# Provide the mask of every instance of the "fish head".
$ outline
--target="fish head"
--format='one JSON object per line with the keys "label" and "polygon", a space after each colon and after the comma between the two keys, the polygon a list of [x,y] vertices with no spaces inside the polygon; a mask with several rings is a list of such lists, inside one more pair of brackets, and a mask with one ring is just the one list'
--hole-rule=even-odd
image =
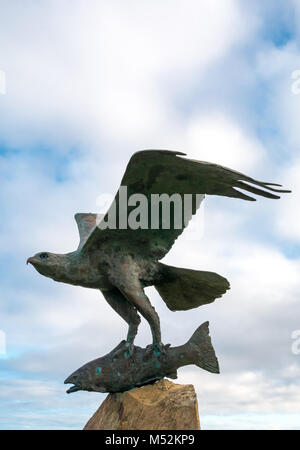
{"label": "fish head", "polygon": [[64,382],[64,384],[74,384],[65,392],[70,393],[75,392],[79,390],[94,391],[104,393],[110,392],[107,386],[110,379],[110,371],[108,367],[104,367],[101,360],[100,362],[98,359],[96,364],[88,364],[84,366],[77,370],[67,378]]}

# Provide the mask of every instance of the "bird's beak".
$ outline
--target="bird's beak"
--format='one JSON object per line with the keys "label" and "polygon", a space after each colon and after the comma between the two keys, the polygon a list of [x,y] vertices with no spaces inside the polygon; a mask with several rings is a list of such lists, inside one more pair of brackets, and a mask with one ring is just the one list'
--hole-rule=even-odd
{"label": "bird's beak", "polygon": [[33,258],[31,257],[27,259],[26,263],[28,266],[28,263],[32,263],[31,264],[33,263]]}

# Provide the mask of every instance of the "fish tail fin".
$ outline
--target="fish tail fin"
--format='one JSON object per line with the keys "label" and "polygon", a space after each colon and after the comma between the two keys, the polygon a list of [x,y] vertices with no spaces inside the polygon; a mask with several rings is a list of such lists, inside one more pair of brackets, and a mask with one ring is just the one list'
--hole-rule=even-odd
{"label": "fish tail fin", "polygon": [[186,345],[191,346],[194,352],[196,351],[197,357],[194,363],[199,367],[210,372],[215,373],[220,373],[218,361],[213,347],[211,341],[209,334],[209,322],[207,321],[198,327],[189,340]]}

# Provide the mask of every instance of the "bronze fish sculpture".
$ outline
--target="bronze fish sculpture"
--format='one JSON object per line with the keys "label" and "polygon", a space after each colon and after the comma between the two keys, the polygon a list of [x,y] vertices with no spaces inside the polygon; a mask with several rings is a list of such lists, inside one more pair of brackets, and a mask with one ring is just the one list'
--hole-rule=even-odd
{"label": "bronze fish sculpture", "polygon": [[172,347],[166,346],[164,354],[159,351],[149,352],[145,349],[135,346],[134,351],[130,354],[126,345],[126,341],[122,341],[113,351],[103,357],[94,360],[84,365],[73,373],[65,380],[64,384],[74,384],[66,392],[71,393],[81,390],[106,393],[117,392],[121,392],[152,383],[165,377],[177,379],[177,369],[187,365],[194,364],[203,369],[213,373],[219,373],[219,368],[218,361],[213,348],[209,334],[209,322],[205,322],[197,329],[186,344],[176,347]]}

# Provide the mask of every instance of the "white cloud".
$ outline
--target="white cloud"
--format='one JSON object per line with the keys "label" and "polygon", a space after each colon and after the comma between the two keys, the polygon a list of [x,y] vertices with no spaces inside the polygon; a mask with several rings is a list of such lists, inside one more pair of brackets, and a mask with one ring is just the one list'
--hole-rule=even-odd
{"label": "white cloud", "polygon": [[72,2],[71,12],[67,1],[56,1],[42,8],[37,5],[31,8],[18,2],[18,14],[14,14],[15,8],[8,6],[2,9],[3,23],[0,33],[0,40],[5,43],[1,62],[7,73],[8,94],[3,103],[5,113],[0,124],[2,137],[10,144],[17,146],[45,141],[50,145],[63,146],[92,142],[97,143],[106,139],[118,142],[126,141],[140,144],[155,133],[165,134],[175,117],[167,102],[170,89],[180,90],[192,77],[200,77],[207,67],[227,52],[233,44],[240,43],[251,32],[255,24],[251,18],[247,19],[247,28],[237,1],[188,0],[184,5],[180,1],[150,2],[133,1],[130,6],[115,0],[109,3],[91,1],[88,6],[82,1]]}
{"label": "white cloud", "polygon": [[[105,396],[101,394],[96,395],[89,399],[78,396],[67,396],[67,403],[66,401],[65,386],[52,381],[48,379],[41,380],[37,380],[33,378],[20,378],[9,381],[2,380],[2,384],[5,389],[1,390],[0,396],[1,404],[6,408],[0,412],[0,429],[82,429],[89,418],[96,410]],[[8,419],[11,414],[14,418],[13,423]]]}
{"label": "white cloud", "polygon": [[299,243],[300,239],[300,229],[299,225],[300,221],[300,211],[299,207],[300,185],[299,173],[300,169],[300,161],[296,159],[292,162],[291,166],[286,169],[283,174],[283,180],[285,184],[291,187],[292,193],[280,205],[277,211],[276,218],[276,225],[279,233],[290,240]]}
{"label": "white cloud", "polygon": [[[177,95],[196,82],[200,84],[206,74],[225,57],[234,58],[235,68],[243,63],[244,70],[241,76],[255,77],[268,83],[273,96],[269,106],[280,119],[281,142],[298,142],[298,100],[290,95],[290,70],[299,56],[294,44],[280,51],[265,45],[249,76],[244,56],[240,60],[236,50],[244,43],[252,42],[258,21],[256,16],[242,8],[240,2],[232,0],[178,1],[131,1],[129,6],[122,1],[72,1],[58,0],[42,6],[16,1],[1,8],[0,40],[4,43],[0,64],[7,75],[7,95],[0,98],[0,129],[2,141],[9,146],[16,146],[21,152],[0,157],[3,223],[1,251],[5,258],[5,275],[1,289],[1,328],[7,331],[7,350],[19,349],[19,355],[3,361],[9,371],[28,375],[28,379],[12,380],[1,395],[9,401],[24,396],[22,411],[9,410],[10,420],[5,416],[5,425],[18,422],[20,427],[72,427],[81,427],[95,409],[101,399],[97,394],[79,393],[67,398],[63,384],[56,384],[83,362],[109,350],[126,336],[126,324],[109,308],[99,292],[51,283],[25,266],[26,257],[38,250],[69,251],[77,247],[78,239],[73,214],[78,211],[96,211],[99,194],[116,191],[128,158],[133,151],[143,148],[171,148],[186,151],[189,157],[219,163],[252,175],[274,171],[278,165],[257,138],[255,125],[242,126],[238,117],[232,117],[217,103],[206,115],[200,94],[195,107],[188,111],[176,105]],[[188,339],[192,329],[209,318],[211,322],[211,334],[221,365],[222,374],[217,377],[194,368],[183,369],[178,382],[195,382],[201,403],[200,412],[208,418],[208,426],[233,427],[244,423],[241,414],[252,412],[251,427],[257,427],[264,414],[276,413],[279,428],[285,420],[279,414],[297,413],[296,406],[299,396],[297,361],[291,351],[291,331],[299,327],[297,315],[299,261],[287,259],[272,240],[274,229],[293,239],[298,239],[296,202],[285,197],[277,207],[292,223],[277,221],[269,236],[258,234],[268,222],[268,200],[262,199],[254,205],[228,199],[207,199],[205,205],[205,231],[201,240],[179,239],[165,261],[174,265],[215,271],[230,278],[232,289],[223,298],[196,311],[171,313],[151,288],[150,297],[160,315],[164,340],[178,345]],[[149,326],[143,322],[137,343],[145,346],[150,340]],[[298,162],[294,169],[288,168],[286,185],[297,184]],[[64,181],[57,184],[54,160],[66,172]],[[220,75],[219,80],[231,86],[231,69]],[[81,150],[72,157],[68,151],[74,147]],[[32,412],[25,404],[33,397]],[[212,416],[217,412],[223,414],[223,420]],[[230,101],[239,103],[239,98],[233,95]],[[37,147],[38,151],[31,153],[27,147]],[[37,382],[31,378],[38,377],[48,379]],[[55,412],[58,403],[60,423]],[[255,227],[250,234],[249,222]]]}
{"label": "white cloud", "polygon": [[300,68],[300,53],[296,43],[293,41],[280,48],[269,45],[258,53],[257,65],[256,69],[258,74],[265,83],[265,92],[268,96],[267,111],[276,127],[276,139],[273,144],[284,146],[283,150],[287,158],[293,153],[297,155],[300,136],[298,123],[298,119],[300,111],[300,95],[295,95],[292,88],[296,81],[292,77],[293,73]]}
{"label": "white cloud", "polygon": [[[275,158],[277,153],[281,154],[282,164],[280,168],[280,182],[288,188],[292,189],[292,194],[285,196],[274,212],[276,230],[283,238],[299,242],[300,233],[299,228],[300,217],[299,213],[298,200],[300,191],[299,176],[299,143],[300,139],[299,122],[298,118],[300,113],[300,95],[296,93],[295,86],[295,82],[299,82],[293,76],[294,72],[300,69],[300,53],[298,48],[296,42],[292,42],[281,48],[267,47],[259,55],[257,68],[259,76],[264,80],[269,91],[268,107],[271,112],[271,117],[276,128],[276,137],[270,140],[270,145],[274,146]],[[300,24],[296,21],[297,26]]]}
{"label": "white cloud", "polygon": [[216,162],[219,164],[239,170],[251,170],[264,160],[265,150],[259,141],[253,137],[248,136],[239,125],[220,113],[215,113],[210,115],[206,114],[194,118],[189,122],[187,130],[187,144],[186,146],[189,150],[189,156],[206,161]]}

